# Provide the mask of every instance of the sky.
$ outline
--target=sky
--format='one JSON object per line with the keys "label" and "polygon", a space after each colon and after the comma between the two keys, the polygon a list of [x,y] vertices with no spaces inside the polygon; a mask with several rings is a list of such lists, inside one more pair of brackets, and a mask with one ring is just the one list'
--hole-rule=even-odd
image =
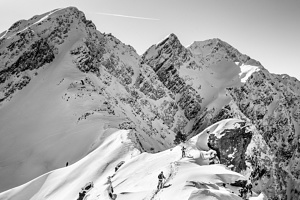
{"label": "sky", "polygon": [[300,0],[203,0],[94,0],[28,0],[24,1],[12,0],[0,0],[0,32],[4,31],[10,27],[13,23],[21,19],[28,19],[35,15],[44,13],[57,8],[62,8],[70,6],[74,6],[85,13],[87,19],[92,20],[100,32],[111,33],[124,43],[132,46],[137,50],[138,54],[144,53],[151,45],[155,44],[171,33],[176,35],[184,46],[188,46],[195,41],[201,41],[214,38],[218,38],[228,43],[241,52],[260,62],[268,70],[272,73],[281,74],[287,74],[300,80],[300,67],[297,61],[300,57]]}

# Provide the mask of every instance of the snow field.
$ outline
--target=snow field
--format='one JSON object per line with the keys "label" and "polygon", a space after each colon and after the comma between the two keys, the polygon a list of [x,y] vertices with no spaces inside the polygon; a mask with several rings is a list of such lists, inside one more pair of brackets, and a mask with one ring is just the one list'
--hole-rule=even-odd
{"label": "snow field", "polygon": [[[45,174],[25,184],[2,193],[0,193],[0,200],[20,200],[24,198],[34,200],[47,199],[51,200],[62,199],[77,199],[82,187],[89,182],[93,182],[94,186],[87,194],[87,200],[109,199],[107,177],[112,175],[112,185],[118,200],[124,200],[128,199],[137,200],[143,199],[147,200],[164,199],[180,200],[185,199],[193,200],[200,199],[216,199],[218,200],[241,199],[238,195],[238,187],[234,187],[227,184],[226,189],[221,185],[224,183],[231,183],[237,180],[245,180],[244,176],[230,170],[226,167],[220,164],[208,165],[204,162],[208,158],[205,144],[207,144],[207,134],[205,130],[196,136],[190,139],[185,145],[187,149],[186,155],[189,157],[181,158],[181,146],[177,146],[173,148],[155,154],[145,153],[141,153],[136,149],[130,139],[130,131],[113,129],[108,129],[102,132],[94,145],[95,150],[77,162],[69,166],[58,169]],[[167,180],[164,184],[164,188],[161,191],[156,189],[158,182],[158,175],[162,170]],[[114,167],[121,161],[126,161],[116,173]],[[232,123],[225,121],[218,126],[232,126]],[[250,199],[263,199],[263,194],[257,197],[250,197]],[[218,129],[212,126],[207,128],[212,131]]]}

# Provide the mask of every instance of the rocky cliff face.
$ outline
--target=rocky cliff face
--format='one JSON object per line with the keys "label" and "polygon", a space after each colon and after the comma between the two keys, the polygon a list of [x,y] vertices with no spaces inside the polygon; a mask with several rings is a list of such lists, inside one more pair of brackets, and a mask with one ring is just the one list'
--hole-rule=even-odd
{"label": "rocky cliff face", "polygon": [[[244,129],[237,128],[231,131],[225,130],[224,136],[220,138],[214,137],[214,133],[211,134],[213,143],[221,152],[221,163],[234,166],[233,169],[239,172],[251,168],[256,174],[260,174],[260,178],[264,175],[274,182],[269,188],[262,189],[269,192],[269,198],[290,199],[298,199],[299,182],[297,183],[299,171],[299,117],[297,113],[299,108],[299,81],[286,75],[278,75],[270,74],[260,63],[241,53],[223,41],[216,39],[200,42],[196,42],[186,49],[180,43],[176,37],[172,34],[167,38],[157,45],[152,46],[143,56],[143,61],[152,67],[164,85],[171,90],[174,94],[179,96],[178,104],[183,111],[187,119],[193,119],[193,125],[186,131],[192,135],[221,120],[231,118],[238,118],[244,120]],[[218,85],[217,77],[225,78],[231,72],[224,87]],[[212,90],[218,88],[217,93],[211,94],[206,90]],[[199,76],[206,82],[198,85],[195,81],[200,82]],[[252,131],[246,131],[246,126],[253,126]],[[187,70],[194,71],[187,75]],[[257,177],[252,181],[255,185]],[[210,74],[202,77],[200,74]],[[207,82],[211,88],[207,89]],[[223,101],[217,103],[222,97]],[[212,103],[207,103],[209,98]],[[235,82],[230,85],[229,81]],[[181,102],[188,102],[186,105]],[[193,74],[198,74],[198,78]]]}
{"label": "rocky cliff face", "polygon": [[174,146],[175,133],[182,130],[189,138],[223,119],[236,118],[241,120],[233,130],[225,130],[217,136],[215,132],[211,132],[210,139],[215,148],[220,149],[221,163],[231,167],[234,170],[248,175],[254,185],[264,176],[274,182],[267,188],[257,184],[254,190],[268,192],[269,197],[275,199],[299,199],[300,165],[299,129],[300,121],[300,83],[297,79],[284,75],[270,74],[260,63],[241,53],[220,39],[214,39],[201,42],[195,42],[186,49],[175,35],[171,34],[158,44],[151,47],[140,57],[132,47],[124,44],[112,35],[99,32],[91,21],[87,20],[82,12],[75,8],[71,7],[66,9],[56,10],[25,20],[18,21],[3,34],[0,39],[0,106],[4,107],[9,104],[16,94],[24,88],[45,69],[54,63],[58,63],[64,55],[70,56],[74,73],[80,72],[82,78],[72,79],[69,83],[64,76],[57,85],[67,85],[61,99],[69,106],[77,105],[78,101],[92,102],[96,99],[100,101],[84,108],[73,123],[80,124],[103,115],[116,119],[114,123],[110,123],[106,126],[121,129],[131,129],[133,139],[141,151],[156,152]]}
{"label": "rocky cliff face", "polygon": [[[299,180],[299,131],[299,119],[296,113],[299,108],[299,96],[298,87],[299,81],[291,79],[289,83],[283,80],[287,78],[284,76],[273,75],[263,70],[252,75],[248,80],[246,84],[238,88],[230,89],[233,99],[239,108],[252,124],[254,124],[268,146],[270,153],[273,157],[266,160],[261,160],[258,165],[260,169],[265,168],[273,173],[274,183],[272,186],[276,190],[274,198],[285,199],[289,198],[297,200],[298,196],[299,185],[296,180]],[[262,150],[258,150],[258,157],[262,157]],[[291,88],[292,82],[294,86]],[[286,195],[292,193],[294,195]]]}

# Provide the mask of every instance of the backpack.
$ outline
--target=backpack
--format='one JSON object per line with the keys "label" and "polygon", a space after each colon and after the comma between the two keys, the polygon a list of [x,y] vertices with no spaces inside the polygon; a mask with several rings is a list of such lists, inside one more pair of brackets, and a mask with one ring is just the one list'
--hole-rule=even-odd
{"label": "backpack", "polygon": [[158,177],[158,179],[163,179],[163,174],[159,174]]}

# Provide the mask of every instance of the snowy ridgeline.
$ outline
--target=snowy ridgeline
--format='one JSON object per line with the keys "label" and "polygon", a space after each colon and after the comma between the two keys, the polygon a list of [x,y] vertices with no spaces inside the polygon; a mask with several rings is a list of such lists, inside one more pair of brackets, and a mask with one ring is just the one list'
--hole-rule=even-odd
{"label": "snowy ridgeline", "polygon": [[[87,20],[82,12],[75,8],[71,8],[59,9],[25,20],[18,21],[0,36],[0,192],[0,199],[76,199],[84,185],[92,181],[93,185],[84,196],[88,199],[108,199],[108,190],[107,177],[112,176],[112,186],[117,199],[195,199],[202,198],[237,199],[242,181],[233,186],[228,184],[238,179],[244,179],[253,184],[253,199],[263,198],[264,194],[282,198],[293,196],[293,200],[297,199],[300,161],[297,150],[299,138],[300,106],[300,81],[288,76],[271,74],[258,62],[243,54],[219,39],[213,39],[201,42],[195,42],[187,48],[183,47],[176,35],[172,34],[150,48],[140,57],[131,46],[124,44],[112,35],[99,32],[91,21]],[[186,143],[188,157],[181,159],[180,146],[174,147],[174,139],[179,130],[183,132],[189,137],[197,135]],[[167,179],[164,190],[156,190],[157,175],[163,170]],[[219,155],[222,165],[208,165],[213,154]],[[122,161],[126,161],[114,175],[114,167]],[[207,148],[207,140],[211,143],[213,151]],[[205,130],[211,131],[209,138]],[[64,168],[67,161],[70,165]]]}
{"label": "snowy ridgeline", "polygon": [[[109,194],[111,192],[108,177],[111,176],[111,185],[113,189],[113,194],[118,200],[163,199],[202,199],[211,198],[220,200],[233,199],[241,199],[239,191],[241,187],[230,185],[238,180],[246,180],[246,177],[238,173],[232,171],[223,165],[219,164],[214,164],[208,165],[210,156],[210,151],[207,145],[209,135],[204,131],[183,144],[186,148],[186,156],[182,158],[181,145],[155,154],[141,153],[134,147],[132,142],[128,137],[129,131],[122,130],[113,132],[108,130],[102,134],[103,142],[91,153],[79,161],[66,167],[55,170],[41,176],[25,184],[7,191],[0,194],[0,199],[30,199],[34,200],[43,199],[80,199],[79,194],[86,188],[86,192],[82,199],[96,200],[110,199]],[[158,174],[163,171],[165,177],[163,189],[158,190],[156,187],[158,183]],[[252,199],[264,199],[263,192],[259,195],[254,192],[250,196],[250,190],[247,195]],[[116,171],[115,166],[121,161],[126,161]]]}

